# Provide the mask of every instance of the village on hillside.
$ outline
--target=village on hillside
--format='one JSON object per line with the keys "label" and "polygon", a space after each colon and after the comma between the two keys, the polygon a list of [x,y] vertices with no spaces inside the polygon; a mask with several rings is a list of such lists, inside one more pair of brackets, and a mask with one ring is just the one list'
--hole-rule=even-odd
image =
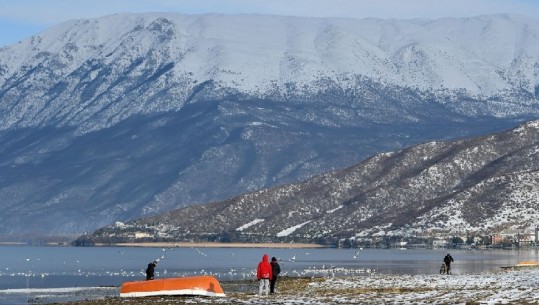
{"label": "village on hillside", "polygon": [[469,249],[487,249],[491,248],[500,249],[509,249],[532,248],[539,246],[539,227],[522,230],[505,230],[489,235],[476,235],[468,233],[455,232],[455,234],[451,234],[436,236],[410,237],[381,236],[373,237],[363,237],[360,239],[349,239],[341,240],[338,246],[346,248],[350,247],[393,248],[446,248]]}
{"label": "village on hillside", "polygon": [[[268,238],[264,243],[286,243],[290,244],[299,243],[310,243],[328,247],[343,248],[441,248],[464,249],[509,249],[532,248],[539,246],[539,227],[531,227],[523,230],[506,229],[492,234],[481,234],[473,233],[463,230],[456,230],[426,234],[422,236],[409,236],[383,235],[354,237],[350,238],[315,240],[304,239],[298,240],[279,238]],[[115,226],[101,232],[98,237],[86,234],[73,241],[74,246],[92,246],[96,244],[149,243],[201,243],[217,243],[260,242],[255,240],[251,241],[237,240],[229,235],[216,235],[194,236],[187,238],[179,238],[166,232],[156,232],[151,227],[140,227],[117,222]]]}

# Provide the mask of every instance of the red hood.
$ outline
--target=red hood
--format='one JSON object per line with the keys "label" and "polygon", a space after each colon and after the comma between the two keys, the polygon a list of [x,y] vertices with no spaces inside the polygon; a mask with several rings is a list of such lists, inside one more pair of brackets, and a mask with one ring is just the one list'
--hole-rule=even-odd
{"label": "red hood", "polygon": [[268,256],[267,254],[264,254],[262,260],[264,262],[268,262],[269,261]]}

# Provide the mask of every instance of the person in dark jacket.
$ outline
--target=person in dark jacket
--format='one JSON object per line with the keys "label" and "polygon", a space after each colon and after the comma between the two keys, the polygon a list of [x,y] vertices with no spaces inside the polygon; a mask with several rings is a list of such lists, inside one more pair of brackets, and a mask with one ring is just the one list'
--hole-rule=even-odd
{"label": "person in dark jacket", "polygon": [[149,263],[146,270],[146,280],[153,280],[154,278],[155,268],[157,265],[157,261],[152,261],[154,262]]}
{"label": "person in dark jacket", "polygon": [[277,279],[277,278],[281,271],[280,266],[278,263],[276,258],[274,257],[272,257],[270,265],[271,265],[272,269],[272,278],[270,282],[270,292],[272,295],[275,291],[275,286]]}
{"label": "person in dark jacket", "polygon": [[450,274],[450,266],[451,262],[454,262],[454,260],[450,254],[448,253],[444,258],[444,260],[443,260],[445,264],[446,268],[446,274]]}
{"label": "person in dark jacket", "polygon": [[269,285],[270,281],[272,278],[272,268],[269,262],[267,254],[264,254],[261,262],[259,262],[257,269],[257,278],[259,281],[259,295],[261,295],[265,294],[266,296],[269,295]]}

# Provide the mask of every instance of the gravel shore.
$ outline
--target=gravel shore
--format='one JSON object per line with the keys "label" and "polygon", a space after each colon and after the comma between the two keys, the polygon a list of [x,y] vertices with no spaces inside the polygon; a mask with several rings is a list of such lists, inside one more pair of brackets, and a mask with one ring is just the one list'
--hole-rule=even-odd
{"label": "gravel shore", "polygon": [[335,304],[539,304],[539,269],[529,269],[527,270],[514,270],[475,274],[437,275],[384,275],[380,274],[339,278],[300,278],[284,277],[279,280],[276,294],[265,297],[256,295],[258,283],[254,280],[240,281],[225,281],[221,284],[227,296],[223,298],[193,297],[165,297],[129,298],[109,297],[93,300],[81,301],[66,303],[70,305],[124,305],[147,304],[151,305],[176,304],[322,304],[330,305]]}

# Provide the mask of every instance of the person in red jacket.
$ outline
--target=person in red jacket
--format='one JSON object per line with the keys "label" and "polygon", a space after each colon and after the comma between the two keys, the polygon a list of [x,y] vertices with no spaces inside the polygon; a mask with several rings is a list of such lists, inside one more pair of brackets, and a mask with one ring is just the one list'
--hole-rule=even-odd
{"label": "person in red jacket", "polygon": [[261,262],[259,262],[257,270],[257,278],[259,282],[259,295],[261,295],[265,294],[266,296],[269,295],[269,287],[270,281],[272,278],[272,268],[269,262],[267,254],[264,254]]}

